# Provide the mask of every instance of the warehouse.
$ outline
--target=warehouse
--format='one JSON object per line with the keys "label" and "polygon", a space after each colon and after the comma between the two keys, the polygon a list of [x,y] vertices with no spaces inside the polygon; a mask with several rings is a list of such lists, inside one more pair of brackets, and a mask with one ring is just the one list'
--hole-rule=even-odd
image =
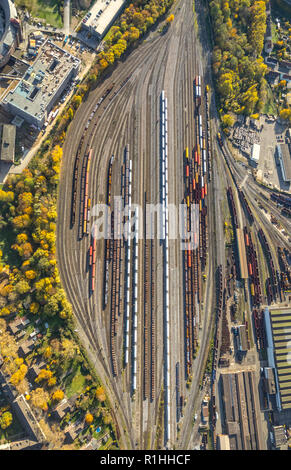
{"label": "warehouse", "polygon": [[291,408],[291,308],[283,308],[279,309],[267,307],[264,312],[265,325],[268,345],[267,351],[268,355],[268,365],[275,370],[276,396],[277,407],[279,411]]}
{"label": "warehouse", "polygon": [[83,28],[89,31],[92,35],[96,36],[100,40],[104,37],[106,33],[109,29],[126,4],[126,0],[97,0],[96,2],[89,11],[83,20],[82,24]]}
{"label": "warehouse", "polygon": [[251,160],[255,163],[257,164],[259,162],[260,152],[260,145],[256,143],[254,143],[252,148],[251,155]]}
{"label": "warehouse", "polygon": [[72,80],[78,73],[80,65],[80,60],[54,44],[51,40],[47,40],[41,49],[39,55],[33,65],[28,68],[23,78],[14,89],[7,94],[2,103],[7,110],[14,115],[22,118],[29,123],[36,126],[40,129],[45,122],[49,113],[61,95]]}
{"label": "warehouse", "polygon": [[282,179],[283,177],[284,182],[290,182],[291,180],[291,163],[290,148],[288,144],[278,144],[277,147],[277,154],[282,174]]}
{"label": "warehouse", "polygon": [[0,152],[1,150],[0,156],[0,160],[4,162],[10,163],[14,163],[15,146],[16,128],[14,125],[2,124],[0,124],[0,133],[1,143]]}
{"label": "warehouse", "polygon": [[221,373],[219,383],[222,405],[222,417],[223,433],[228,435],[230,450],[258,450],[263,449],[259,416],[259,408],[257,387],[255,379],[255,372],[251,370],[231,373]]}

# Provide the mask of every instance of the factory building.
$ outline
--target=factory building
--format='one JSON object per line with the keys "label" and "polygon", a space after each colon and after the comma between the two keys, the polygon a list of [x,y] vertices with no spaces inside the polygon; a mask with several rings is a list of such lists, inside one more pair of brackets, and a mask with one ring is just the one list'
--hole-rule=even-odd
{"label": "factory building", "polygon": [[126,5],[126,0],[97,0],[89,11],[86,15],[82,22],[82,27],[100,40],[104,37],[107,32],[118,16]]}
{"label": "factory building", "polygon": [[15,148],[16,128],[14,125],[6,124],[0,124],[0,160],[1,161],[8,163],[14,163]]}
{"label": "factory building", "polygon": [[290,148],[288,144],[278,144],[277,147],[277,154],[282,174],[282,179],[283,177],[284,182],[290,182],[291,180],[291,161]]}
{"label": "factory building", "polygon": [[268,347],[267,346],[268,366],[274,370],[274,375],[276,390],[276,404],[279,411],[291,408],[291,325],[291,307],[279,309],[267,307],[264,312],[265,325]]}
{"label": "factory building", "polygon": [[229,373],[221,373],[219,381],[219,386],[222,404],[222,420],[223,434],[227,434],[229,439],[229,444],[230,450],[258,450],[263,449],[263,443],[261,433],[261,425],[259,419],[259,407],[258,392],[255,377],[255,372],[251,370],[243,371]]}
{"label": "factory building", "polygon": [[54,44],[51,40],[47,40],[43,45],[35,62],[27,70],[23,78],[14,89],[7,94],[2,103],[10,113],[23,119],[36,127],[41,128],[45,122],[49,113],[56,103],[58,99],[72,80],[78,73],[80,65],[80,60],[61,48]]}
{"label": "factory building", "polygon": [[14,4],[11,0],[1,0],[0,11],[0,68],[4,66],[9,60],[15,49],[19,44],[22,38],[21,24],[18,18],[17,12],[16,8]]}

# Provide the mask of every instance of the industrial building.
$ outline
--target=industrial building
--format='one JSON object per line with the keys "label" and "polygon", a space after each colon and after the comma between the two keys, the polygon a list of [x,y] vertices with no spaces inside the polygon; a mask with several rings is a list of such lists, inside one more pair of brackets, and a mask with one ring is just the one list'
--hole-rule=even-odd
{"label": "industrial building", "polygon": [[291,160],[290,149],[289,144],[278,144],[277,147],[277,154],[282,174],[282,179],[283,177],[284,182],[290,182],[291,180]]}
{"label": "industrial building", "polygon": [[255,377],[255,372],[250,370],[230,373],[221,373],[219,383],[222,405],[222,420],[223,434],[227,434],[229,438],[229,442],[230,450],[258,450],[263,449],[263,443],[261,435],[261,427],[259,419],[259,411],[258,392]]}
{"label": "industrial building", "polygon": [[6,162],[9,163],[14,163],[15,148],[16,128],[14,125],[6,124],[0,124],[0,161]]}
{"label": "industrial building", "polygon": [[251,155],[251,159],[254,163],[258,163],[260,155],[260,145],[256,143],[254,143],[252,148]]}
{"label": "industrial building", "polygon": [[266,307],[264,314],[265,326],[268,346],[267,349],[269,367],[274,369],[274,375],[276,387],[276,404],[279,411],[291,408],[291,311],[290,307],[278,309],[279,308]]}
{"label": "industrial building", "polygon": [[0,11],[0,68],[4,66],[9,60],[15,49],[19,44],[22,37],[21,26],[20,20],[18,19],[17,12],[16,8],[14,4],[11,0],[1,0]]}
{"label": "industrial building", "polygon": [[97,0],[95,3],[86,15],[82,23],[82,27],[100,40],[103,38],[111,26],[126,4],[126,0]]}
{"label": "industrial building", "polygon": [[51,40],[47,40],[43,45],[35,62],[27,70],[23,78],[14,89],[7,94],[2,103],[10,113],[23,119],[36,127],[41,128],[45,122],[49,113],[56,103],[58,99],[72,80],[78,73],[80,66],[80,60],[61,48],[54,44]]}

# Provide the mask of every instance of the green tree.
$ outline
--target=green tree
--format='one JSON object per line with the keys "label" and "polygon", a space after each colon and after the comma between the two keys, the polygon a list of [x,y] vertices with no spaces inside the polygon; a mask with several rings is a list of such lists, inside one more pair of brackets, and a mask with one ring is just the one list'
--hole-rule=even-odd
{"label": "green tree", "polygon": [[2,430],[4,430],[8,428],[12,423],[13,419],[12,415],[9,411],[5,411],[0,417],[0,426]]}

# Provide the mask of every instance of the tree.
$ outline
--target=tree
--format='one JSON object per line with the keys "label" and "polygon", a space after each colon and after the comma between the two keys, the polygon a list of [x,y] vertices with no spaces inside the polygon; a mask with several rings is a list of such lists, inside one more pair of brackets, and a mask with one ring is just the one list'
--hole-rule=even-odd
{"label": "tree", "polygon": [[82,102],[82,97],[79,95],[75,95],[72,101],[72,106],[73,104],[74,109],[77,109],[80,105]]}
{"label": "tree", "polygon": [[91,413],[87,413],[85,417],[85,421],[87,424],[91,424],[93,422],[93,418],[94,419],[92,414]]}
{"label": "tree", "polygon": [[42,369],[39,373],[36,379],[35,380],[36,383],[38,383],[42,381],[51,379],[53,375],[52,371],[51,371],[47,369]]}
{"label": "tree", "polygon": [[36,278],[36,272],[33,270],[29,270],[25,272],[25,277],[30,280],[32,280]]}
{"label": "tree", "polygon": [[112,421],[112,417],[110,413],[108,412],[107,411],[104,415],[103,419],[104,423],[104,424],[109,425]]}
{"label": "tree", "polygon": [[51,346],[47,346],[44,351],[43,355],[45,359],[49,359],[52,355],[52,350]]}
{"label": "tree", "polygon": [[79,349],[77,345],[72,341],[67,338],[64,338],[62,341],[62,356],[67,359],[72,359],[75,355],[79,353]]}
{"label": "tree", "polygon": [[174,19],[174,15],[172,14],[166,19],[166,23],[168,24],[172,23]]}
{"label": "tree", "polygon": [[36,314],[39,310],[40,307],[38,303],[34,302],[32,302],[29,309],[31,313]]}
{"label": "tree", "polygon": [[26,293],[30,290],[30,286],[27,281],[23,280],[21,280],[15,285],[15,289],[17,293],[21,294],[25,294]]}
{"label": "tree", "polygon": [[235,121],[233,117],[234,116],[232,116],[228,114],[224,114],[221,119],[223,128],[225,128],[232,127]]}
{"label": "tree", "polygon": [[27,373],[28,368],[27,367],[25,364],[21,364],[19,368],[14,373],[11,377],[10,380],[11,384],[15,386],[21,382],[23,380]]}
{"label": "tree", "polygon": [[25,214],[17,216],[11,221],[16,229],[21,229],[29,227],[31,223],[31,220],[28,214]]}
{"label": "tree", "polygon": [[2,430],[4,430],[8,428],[11,424],[13,420],[12,414],[8,411],[5,411],[0,417],[0,426]]}
{"label": "tree", "polygon": [[44,410],[42,411],[47,411],[48,407],[48,405],[47,403],[49,399],[49,394],[44,389],[40,388],[35,388],[37,389],[32,390],[31,395],[31,404],[37,408]]}
{"label": "tree", "polygon": [[96,396],[97,398],[100,402],[104,402],[106,399],[106,395],[103,387],[101,386],[99,386],[96,390]]}
{"label": "tree", "polygon": [[250,10],[250,23],[248,32],[249,34],[250,42],[252,46],[254,51],[257,55],[261,54],[263,47],[264,36],[266,31],[266,5],[264,1],[255,1]]}
{"label": "tree", "polygon": [[287,108],[288,109],[282,109],[280,112],[280,118],[284,120],[288,120],[289,119],[290,121],[291,117],[291,109]]}
{"label": "tree", "polygon": [[0,191],[0,202],[5,202],[12,203],[14,200],[14,193],[11,191],[3,191],[1,188]]}
{"label": "tree", "polygon": [[59,389],[55,391],[52,396],[52,400],[57,401],[61,401],[64,397],[64,392],[61,390]]}

